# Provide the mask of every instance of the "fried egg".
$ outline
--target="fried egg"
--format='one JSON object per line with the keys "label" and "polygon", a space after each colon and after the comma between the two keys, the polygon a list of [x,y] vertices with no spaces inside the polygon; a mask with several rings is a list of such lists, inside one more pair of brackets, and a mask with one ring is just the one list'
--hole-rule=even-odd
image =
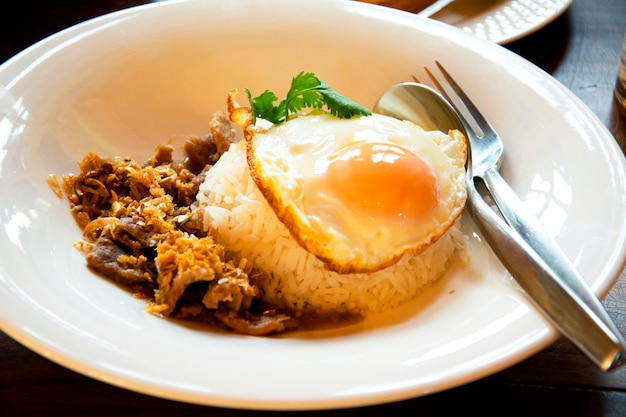
{"label": "fried egg", "polygon": [[416,256],[430,246],[452,226],[462,211],[466,200],[465,172],[466,148],[465,137],[459,132],[425,131],[414,124],[378,114],[342,120],[328,114],[308,114],[274,125],[257,119],[257,124],[245,126],[244,135],[247,142],[247,158],[251,176],[278,217],[298,243],[322,261],[327,269],[341,273],[373,272],[395,264],[406,252]]}

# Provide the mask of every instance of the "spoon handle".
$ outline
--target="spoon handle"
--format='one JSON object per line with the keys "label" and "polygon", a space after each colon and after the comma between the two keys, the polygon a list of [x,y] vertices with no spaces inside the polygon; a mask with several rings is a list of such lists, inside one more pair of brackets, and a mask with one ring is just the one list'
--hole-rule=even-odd
{"label": "spoon handle", "polygon": [[[564,267],[568,275],[572,268],[558,264],[556,270],[547,264],[517,231],[510,227],[482,198],[472,176],[468,181],[468,198],[470,211],[481,232],[496,255],[539,309],[544,312],[546,316],[559,331],[573,343],[590,359],[603,370],[607,370],[617,363],[625,348],[624,340],[604,311],[599,302],[586,285],[576,284],[575,288],[561,277]],[[591,297],[581,298],[580,294],[591,293]]]}
{"label": "spoon handle", "polygon": [[429,17],[440,11],[442,9],[446,7],[450,4],[456,0],[438,0],[433,3],[424,9],[417,13],[416,13],[418,16]]}
{"label": "spoon handle", "polygon": [[517,231],[520,235],[533,249],[572,289],[580,297],[604,320],[607,326],[613,328],[615,332],[619,334],[617,329],[584,278],[574,267],[568,258],[536,217],[530,214],[523,203],[500,174],[496,168],[485,171],[482,177],[491,196],[494,200],[498,209],[511,227]]}
{"label": "spoon handle", "polygon": [[617,339],[621,341],[622,345],[625,343],[619,331],[586,281],[571,263],[569,259],[548,233],[536,217],[530,214],[523,203],[500,174],[496,168],[485,171],[482,177],[492,198],[506,221],[554,271],[556,275],[560,277],[563,282],[571,288],[603,322],[606,327],[615,333]]}

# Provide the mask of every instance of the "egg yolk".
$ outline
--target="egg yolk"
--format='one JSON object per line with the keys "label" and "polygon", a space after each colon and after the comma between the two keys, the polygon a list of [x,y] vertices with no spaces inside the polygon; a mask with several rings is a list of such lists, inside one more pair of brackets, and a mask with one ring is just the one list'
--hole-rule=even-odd
{"label": "egg yolk", "polygon": [[403,147],[391,144],[362,142],[353,144],[336,151],[330,156],[327,171],[331,182],[328,186],[350,209],[359,211],[368,216],[378,219],[391,219],[402,222],[420,220],[429,216],[438,203],[439,189],[437,179],[431,167],[422,157]]}

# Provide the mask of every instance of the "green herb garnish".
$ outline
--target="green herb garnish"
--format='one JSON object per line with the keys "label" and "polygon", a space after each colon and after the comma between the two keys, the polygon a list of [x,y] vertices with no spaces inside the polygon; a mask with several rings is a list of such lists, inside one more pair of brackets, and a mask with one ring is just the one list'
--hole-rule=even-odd
{"label": "green herb garnish", "polygon": [[274,103],[279,99],[274,93],[267,90],[253,99],[250,91],[246,89],[253,116],[253,123],[259,118],[265,119],[275,124],[288,120],[290,114],[294,114],[306,108],[321,109],[325,106],[332,115],[339,118],[349,118],[359,115],[371,115],[370,111],[333,90],[321,80],[312,73],[302,72],[292,79],[291,86],[286,96],[275,107]]}

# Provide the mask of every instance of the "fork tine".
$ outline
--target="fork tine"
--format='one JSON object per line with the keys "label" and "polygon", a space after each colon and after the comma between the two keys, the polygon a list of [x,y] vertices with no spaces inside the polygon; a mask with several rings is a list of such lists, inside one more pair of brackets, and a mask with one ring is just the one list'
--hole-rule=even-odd
{"label": "fork tine", "polygon": [[[447,92],[442,86],[439,81],[426,66],[424,69],[431,81],[434,85],[437,90],[446,98],[446,100],[456,108],[457,107]],[[458,107],[457,110],[458,112]]]}
{"label": "fork tine", "polygon": [[[477,126],[475,119],[466,116],[465,112],[461,111],[458,106],[452,98],[445,88],[444,89],[436,76],[425,66],[424,69],[430,79],[436,90],[438,90],[443,97],[451,104],[456,111],[467,133],[473,132],[476,137],[481,137],[482,131],[479,126]],[[414,76],[412,77],[418,82],[416,77]]]}
{"label": "fork tine", "polygon": [[[445,79],[467,110],[470,116],[482,132],[483,135],[493,132],[491,125],[487,121],[471,100],[460,86],[449,73],[441,64],[439,61],[434,61]],[[438,89],[443,92],[448,100],[456,107],[459,113],[463,113],[445,91],[441,86],[441,85],[431,72],[426,67],[426,72],[434,83],[436,83]]]}
{"label": "fork tine", "polygon": [[[434,85],[435,89],[451,104],[456,108],[450,97],[446,91],[441,85],[437,79],[430,71],[426,66],[424,69],[431,81]],[[414,75],[412,75],[413,80],[418,83],[423,83]],[[466,125],[466,122],[461,114],[458,115],[462,118],[462,120]],[[457,111],[458,113],[458,108]]]}

